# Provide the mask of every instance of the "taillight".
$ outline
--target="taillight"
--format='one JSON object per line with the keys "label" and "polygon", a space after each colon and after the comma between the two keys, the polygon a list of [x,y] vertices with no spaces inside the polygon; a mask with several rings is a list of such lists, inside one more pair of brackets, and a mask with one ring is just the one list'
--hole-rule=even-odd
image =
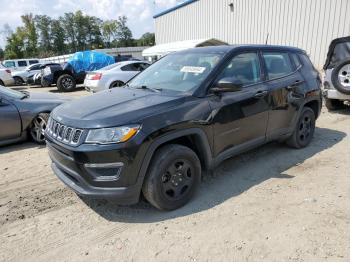
{"label": "taillight", "polygon": [[89,80],[100,80],[102,76],[102,73],[97,73],[95,74],[89,74],[88,77]]}
{"label": "taillight", "polygon": [[10,74],[11,74],[11,70],[7,69],[5,71]]}

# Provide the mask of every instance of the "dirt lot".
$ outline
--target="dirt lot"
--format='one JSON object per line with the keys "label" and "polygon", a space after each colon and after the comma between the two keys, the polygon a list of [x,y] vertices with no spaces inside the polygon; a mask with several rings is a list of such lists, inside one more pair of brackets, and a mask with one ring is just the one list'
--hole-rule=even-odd
{"label": "dirt lot", "polygon": [[[350,109],[330,114],[324,110],[318,122],[314,140],[307,149],[294,150],[274,142],[253,151],[228,160],[219,166],[214,175],[205,178],[196,197],[186,206],[174,212],[159,212],[144,202],[130,207],[121,207],[101,201],[83,201],[64,186],[52,173],[46,148],[29,143],[0,148],[0,261],[186,261],[350,261],[350,161]],[[80,96],[88,94],[82,90],[68,95]],[[48,91],[52,89],[33,89],[32,91]]]}

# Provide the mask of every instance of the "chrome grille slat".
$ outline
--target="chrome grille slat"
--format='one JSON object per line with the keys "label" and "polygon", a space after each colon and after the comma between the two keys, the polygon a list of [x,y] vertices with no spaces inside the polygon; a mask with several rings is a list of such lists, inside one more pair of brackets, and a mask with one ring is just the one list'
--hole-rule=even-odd
{"label": "chrome grille slat", "polygon": [[62,124],[53,119],[50,119],[49,122],[48,129],[47,127],[47,132],[50,136],[58,141],[59,141],[66,144],[76,145],[80,143],[81,137],[83,133],[83,129],[78,129],[68,126]]}

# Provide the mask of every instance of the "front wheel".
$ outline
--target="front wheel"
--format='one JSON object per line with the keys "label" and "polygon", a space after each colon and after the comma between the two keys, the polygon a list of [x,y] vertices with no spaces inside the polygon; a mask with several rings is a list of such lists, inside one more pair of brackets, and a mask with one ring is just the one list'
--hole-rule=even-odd
{"label": "front wheel", "polygon": [[68,92],[70,92],[74,90],[76,86],[76,82],[73,76],[72,76],[68,74],[63,74],[65,75],[61,75],[57,80],[57,87],[59,91]]}
{"label": "front wheel", "polygon": [[48,122],[49,114],[47,113],[41,113],[37,116],[36,116],[32,122],[32,123],[29,130],[31,137],[33,140],[35,142],[39,144],[45,144],[45,138],[44,133]]}
{"label": "front wheel", "polygon": [[161,210],[174,210],[186,204],[191,199],[199,185],[201,178],[201,168],[200,161],[195,153],[189,148],[181,145],[171,144],[163,147],[156,151],[155,155],[153,158],[144,182],[142,190],[145,197],[152,205]]}
{"label": "front wheel", "polygon": [[291,137],[287,140],[287,144],[292,147],[297,148],[303,148],[310,144],[311,141],[313,137],[315,128],[315,115],[314,111],[310,108],[308,107],[304,107],[302,111],[296,127]]}

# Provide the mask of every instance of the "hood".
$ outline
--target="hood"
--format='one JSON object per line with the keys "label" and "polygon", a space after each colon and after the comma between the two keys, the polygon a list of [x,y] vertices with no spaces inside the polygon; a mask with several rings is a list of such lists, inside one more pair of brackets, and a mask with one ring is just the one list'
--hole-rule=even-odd
{"label": "hood", "polygon": [[55,109],[52,114],[54,119],[66,125],[81,128],[96,128],[117,126],[140,123],[143,118],[147,116],[162,112],[168,108],[181,104],[186,97],[170,95],[163,92],[156,93],[149,90],[145,90],[121,88],[114,88],[114,89],[103,91],[90,96],[81,98],[71,102],[63,104]]}
{"label": "hood", "polygon": [[56,102],[61,103],[65,102],[73,100],[71,99],[73,98],[66,96],[57,94],[45,93],[30,93],[30,96],[24,100],[26,100],[32,102]]}

